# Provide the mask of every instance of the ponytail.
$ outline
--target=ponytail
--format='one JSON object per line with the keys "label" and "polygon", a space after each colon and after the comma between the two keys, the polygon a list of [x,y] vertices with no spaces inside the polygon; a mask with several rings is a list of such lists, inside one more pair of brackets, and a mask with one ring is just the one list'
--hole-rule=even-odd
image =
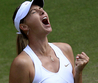
{"label": "ponytail", "polygon": [[19,55],[27,45],[28,43],[28,39],[23,36],[25,35],[21,34],[18,34],[17,37],[17,54]]}

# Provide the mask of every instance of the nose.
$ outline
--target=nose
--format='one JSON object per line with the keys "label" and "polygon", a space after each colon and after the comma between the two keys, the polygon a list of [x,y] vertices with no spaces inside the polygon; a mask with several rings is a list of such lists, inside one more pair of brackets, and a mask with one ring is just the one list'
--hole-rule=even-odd
{"label": "nose", "polygon": [[42,11],[41,14],[42,16],[44,13],[44,11]]}
{"label": "nose", "polygon": [[40,15],[43,15],[45,12],[42,8],[40,11]]}

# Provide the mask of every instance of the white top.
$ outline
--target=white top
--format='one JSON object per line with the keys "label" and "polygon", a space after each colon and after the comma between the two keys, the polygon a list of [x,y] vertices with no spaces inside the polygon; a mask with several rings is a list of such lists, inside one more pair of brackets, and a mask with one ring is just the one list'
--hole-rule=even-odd
{"label": "white top", "polygon": [[58,72],[56,73],[52,72],[48,70],[43,67],[41,61],[40,60],[31,48],[27,45],[27,46],[24,50],[31,58],[34,64],[35,68],[35,75],[34,79],[32,83],[74,83],[74,80],[72,72],[72,66],[70,62],[69,61],[58,47],[51,43],[49,43],[49,44],[54,51],[56,55],[59,59],[60,63],[60,67]]}

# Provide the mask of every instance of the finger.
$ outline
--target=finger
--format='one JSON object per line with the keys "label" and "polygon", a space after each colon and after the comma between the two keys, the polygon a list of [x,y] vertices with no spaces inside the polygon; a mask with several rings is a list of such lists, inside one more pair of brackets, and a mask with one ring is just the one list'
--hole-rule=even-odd
{"label": "finger", "polygon": [[81,54],[77,54],[76,59],[82,58],[81,57],[80,58]]}
{"label": "finger", "polygon": [[87,57],[86,53],[82,52],[81,54],[88,58],[88,55]]}
{"label": "finger", "polygon": [[78,54],[76,57],[77,61],[79,58]]}
{"label": "finger", "polygon": [[81,54],[77,54],[76,59],[76,60],[86,58]]}
{"label": "finger", "polygon": [[85,54],[87,53],[82,52],[81,54],[83,54],[88,60],[89,62],[89,57]]}
{"label": "finger", "polygon": [[76,66],[80,66],[83,67],[89,62],[83,59],[79,59],[75,61]]}
{"label": "finger", "polygon": [[89,58],[84,52],[80,53],[84,56],[85,56],[84,60],[85,58],[89,63]]}
{"label": "finger", "polygon": [[78,59],[74,62],[81,64],[82,61],[85,65],[86,64],[88,63],[88,60],[84,59]]}
{"label": "finger", "polygon": [[88,61],[89,60],[89,56],[88,58],[87,55],[83,53],[78,55],[79,57],[79,59],[84,59]]}
{"label": "finger", "polygon": [[81,54],[79,56],[80,59],[86,59],[87,57],[85,55]]}
{"label": "finger", "polygon": [[83,64],[83,60],[82,62],[79,58],[78,61],[75,62],[75,65],[78,66],[82,66]]}
{"label": "finger", "polygon": [[79,61],[82,60],[80,61],[86,60],[88,64],[89,60],[89,58],[83,51],[81,54],[77,54],[76,59],[78,61]]}

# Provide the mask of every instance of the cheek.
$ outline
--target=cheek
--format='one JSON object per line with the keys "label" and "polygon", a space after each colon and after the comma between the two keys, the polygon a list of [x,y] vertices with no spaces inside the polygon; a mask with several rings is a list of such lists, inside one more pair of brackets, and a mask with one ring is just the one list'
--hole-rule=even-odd
{"label": "cheek", "polygon": [[34,29],[40,29],[41,27],[41,22],[39,18],[37,19],[38,18],[33,18],[33,22],[32,20],[30,27]]}
{"label": "cheek", "polygon": [[31,32],[36,33],[36,34],[43,30],[43,28],[42,30],[43,25],[40,19],[40,16],[36,15],[32,16],[31,16],[27,19],[25,20],[28,22],[26,22],[28,26],[29,27]]}
{"label": "cheek", "polygon": [[29,16],[26,20],[26,24],[30,27],[38,27],[40,24],[41,23],[40,18],[38,15],[31,15],[33,16]]}

